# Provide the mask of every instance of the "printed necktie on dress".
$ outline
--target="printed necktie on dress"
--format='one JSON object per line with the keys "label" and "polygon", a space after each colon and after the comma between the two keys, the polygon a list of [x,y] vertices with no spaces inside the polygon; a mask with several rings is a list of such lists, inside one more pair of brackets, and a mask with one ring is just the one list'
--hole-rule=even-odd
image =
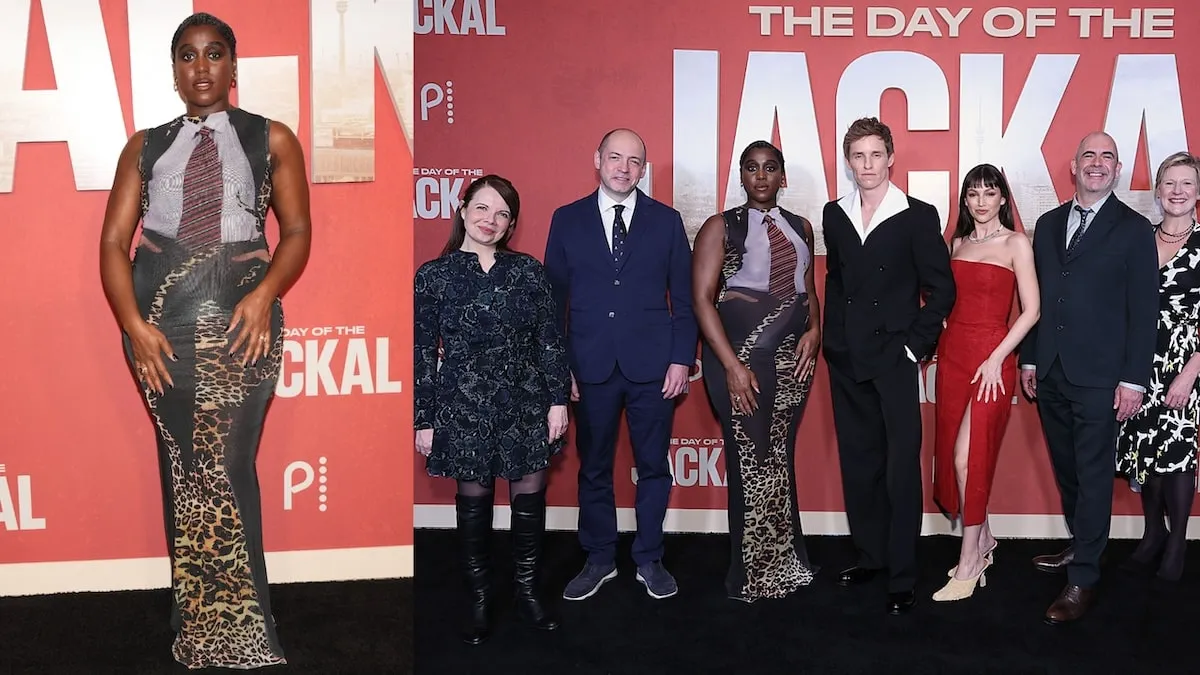
{"label": "printed necktie on dress", "polygon": [[619,264],[625,254],[625,242],[627,234],[627,228],[622,216],[625,206],[618,204],[613,207],[615,212],[613,224],[612,237],[612,251],[615,264]]}
{"label": "printed necktie on dress", "polygon": [[1078,244],[1082,238],[1088,225],[1088,219],[1091,213],[1091,209],[1086,209],[1076,204],[1074,208],[1080,215],[1080,224],[1067,246],[1068,255]]}
{"label": "printed necktie on dress", "polygon": [[196,134],[197,141],[185,169],[182,187],[183,196],[182,214],[177,237],[179,243],[192,251],[196,251],[213,246],[221,241],[221,218],[224,186],[222,176],[222,169],[212,128],[201,127]]}
{"label": "printed necktie on dress", "polygon": [[795,274],[798,258],[795,248],[791,242],[778,226],[770,215],[764,215],[763,222],[766,228],[770,247],[770,267],[768,293],[782,301],[796,295]]}

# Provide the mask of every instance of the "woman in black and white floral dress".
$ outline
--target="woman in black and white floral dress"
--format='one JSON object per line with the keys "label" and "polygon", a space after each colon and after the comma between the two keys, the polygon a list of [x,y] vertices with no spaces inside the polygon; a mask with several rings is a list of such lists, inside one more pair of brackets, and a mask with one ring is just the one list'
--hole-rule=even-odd
{"label": "woman in black and white floral dress", "polygon": [[1145,521],[1144,535],[1132,557],[1121,566],[1134,574],[1150,572],[1158,558],[1157,577],[1169,581],[1178,581],[1182,574],[1186,544],[1186,529],[1196,489],[1197,447],[1197,424],[1200,420],[1200,392],[1196,387],[1200,366],[1200,229],[1196,223],[1196,210],[1200,180],[1200,159],[1183,151],[1166,158],[1156,173],[1156,193],[1165,218],[1155,229],[1160,269],[1160,311],[1154,368],[1146,406],[1122,425],[1118,438],[1117,471],[1129,477],[1132,489],[1141,492]]}

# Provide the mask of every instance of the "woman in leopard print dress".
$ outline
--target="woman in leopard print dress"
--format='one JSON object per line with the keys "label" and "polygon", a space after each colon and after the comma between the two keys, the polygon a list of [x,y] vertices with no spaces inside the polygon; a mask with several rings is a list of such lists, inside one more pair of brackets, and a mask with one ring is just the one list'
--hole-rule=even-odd
{"label": "woman in leopard print dress", "polygon": [[[229,92],[236,84],[236,41],[230,26],[208,14],[186,18],[172,39],[171,53],[177,89],[187,113],[162,126],[134,134],[121,154],[104,222],[100,253],[103,288],[123,331],[127,353],[155,424],[160,457],[168,547],[172,565],[174,658],[189,668],[222,667],[244,669],[285,663],[270,607],[261,532],[260,498],[255,463],[263,421],[278,378],[284,321],[279,297],[299,276],[310,250],[310,223],[304,158],[298,140],[286,126],[229,106]],[[273,209],[280,225],[280,243],[272,259],[264,233],[267,209]],[[144,226],[132,267],[128,256],[138,221]]]}
{"label": "woman in leopard print dress", "polygon": [[725,584],[730,598],[746,601],[783,597],[810,583],[816,570],[808,560],[799,518],[794,469],[796,434],[810,387],[820,342],[820,321],[812,268],[812,228],[808,221],[777,206],[777,193],[785,183],[783,155],[775,146],[760,140],[747,147],[740,159],[742,184],[749,198],[745,205],[707,219],[696,239],[693,262],[695,313],[706,342],[702,363],[707,392],[722,424],[727,462],[731,563]]}

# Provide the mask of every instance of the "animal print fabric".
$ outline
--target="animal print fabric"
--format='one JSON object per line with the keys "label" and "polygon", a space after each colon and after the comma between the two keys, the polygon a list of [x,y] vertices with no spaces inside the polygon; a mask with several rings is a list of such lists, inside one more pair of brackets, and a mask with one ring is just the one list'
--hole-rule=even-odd
{"label": "animal print fabric", "polygon": [[[174,385],[160,395],[143,386],[146,404],[155,425],[163,480],[164,518],[172,572],[172,624],[177,633],[172,649],[175,659],[189,669],[216,668],[248,669],[286,663],[272,617],[262,539],[260,496],[255,464],[263,422],[278,379],[283,343],[283,312],[277,299],[270,310],[270,351],[256,363],[242,367],[240,352],[232,357],[228,351],[238,332],[226,333],[236,305],[260,284],[271,259],[264,236],[252,241],[214,244],[200,251],[189,251],[164,234],[144,229],[133,264],[134,292],[144,320],[164,333],[178,360],[165,360]],[[131,343],[125,338],[126,356],[133,365]],[[269,173],[261,194],[270,194]]]}
{"label": "animal print fabric", "polygon": [[[723,366],[706,344],[703,355],[705,384],[723,429],[728,482],[731,563],[726,583],[729,596],[747,600],[784,597],[811,583],[817,570],[809,561],[803,539],[795,488],[795,458],[796,432],[811,385],[811,377],[795,377],[797,341],[808,326],[809,308],[806,293],[782,301],[764,292],[733,287],[722,289],[717,309],[730,342],[740,360],[752,370],[759,384],[758,410],[748,417],[732,412]],[[740,265],[740,255],[727,247],[723,276],[730,279]]]}

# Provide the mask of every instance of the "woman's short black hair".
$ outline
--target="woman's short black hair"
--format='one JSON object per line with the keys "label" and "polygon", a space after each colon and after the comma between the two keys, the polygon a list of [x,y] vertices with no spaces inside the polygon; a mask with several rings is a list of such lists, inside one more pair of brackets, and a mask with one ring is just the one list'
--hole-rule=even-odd
{"label": "woman's short black hair", "polygon": [[228,45],[231,59],[237,60],[236,47],[236,38],[232,29],[226,22],[208,13],[196,13],[183,20],[174,34],[171,46],[171,57],[174,62],[177,49],[186,30],[196,26],[209,26],[214,28],[221,37]]}

